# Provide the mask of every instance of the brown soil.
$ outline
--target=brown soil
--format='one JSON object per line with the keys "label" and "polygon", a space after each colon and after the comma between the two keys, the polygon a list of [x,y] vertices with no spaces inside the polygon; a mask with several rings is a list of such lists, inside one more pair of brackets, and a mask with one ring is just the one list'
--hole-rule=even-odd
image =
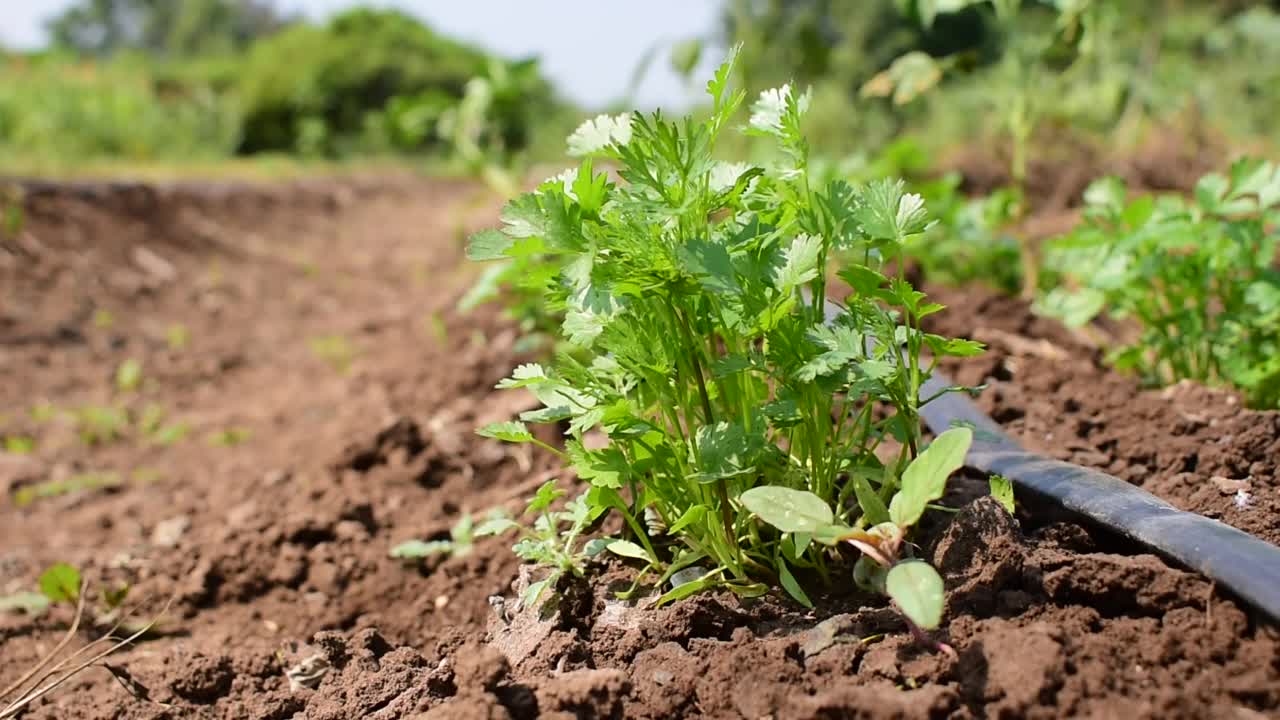
{"label": "brown soil", "polygon": [[[34,453],[0,455],[0,482],[10,499],[58,480],[98,485],[0,508],[0,594],[28,588],[45,565],[62,559],[81,566],[94,584],[129,582],[133,602],[175,600],[157,636],[112,658],[115,673],[132,679],[136,698],[102,668],[91,669],[32,707],[27,718],[286,718],[777,717],[1280,717],[1280,636],[1202,580],[1106,535],[1025,507],[1015,521],[963,481],[950,499],[965,509],[929,527],[922,546],[947,577],[950,603],[944,637],[958,657],[920,648],[883,602],[836,587],[808,612],[777,596],[749,602],[713,593],[655,611],[647,599],[627,606],[611,598],[626,569],[601,566],[595,584],[562,588],[571,600],[546,617],[490,603],[528,580],[502,540],[481,541],[470,554],[406,566],[386,556],[404,538],[442,538],[463,512],[511,506],[554,473],[547,458],[476,438],[469,429],[517,410],[521,398],[491,389],[518,361],[515,331],[491,311],[461,317],[452,308],[466,282],[456,224],[476,226],[492,219],[466,210],[472,188],[406,178],[257,188],[107,186],[49,187],[28,197],[25,232],[0,241],[1,435],[35,438]],[[951,330],[987,339],[998,349],[988,359],[956,368],[966,381],[995,378],[988,405],[1024,441],[1070,427],[1076,446],[1045,441],[1043,446],[1144,482],[1176,499],[1177,473],[1251,475],[1252,512],[1272,524],[1254,526],[1220,506],[1227,520],[1275,537],[1275,459],[1274,415],[1244,415],[1221,394],[1188,387],[1165,399],[1101,371],[1090,352],[1004,301],[957,292]],[[55,644],[70,613],[59,607],[43,617],[0,615],[0,688]],[[120,436],[88,446],[66,415],[89,405],[122,407],[131,420]],[[137,427],[152,403],[190,430],[168,445]],[[143,381],[134,392],[114,389],[115,369],[128,358],[141,361]],[[287,670],[318,677],[318,685],[291,690]],[[171,344],[174,324],[185,326],[190,342]],[[1182,409],[1195,416],[1164,427]]]}

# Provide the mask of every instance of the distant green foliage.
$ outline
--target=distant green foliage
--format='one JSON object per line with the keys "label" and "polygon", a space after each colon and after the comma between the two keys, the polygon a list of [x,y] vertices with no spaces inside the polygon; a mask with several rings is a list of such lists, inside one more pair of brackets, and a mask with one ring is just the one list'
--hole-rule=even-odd
{"label": "distant green foliage", "polygon": [[242,69],[240,95],[244,113],[244,128],[240,151],[248,153],[270,150],[323,154],[338,153],[355,145],[384,143],[398,149],[415,149],[439,143],[436,126],[466,95],[472,78],[488,78],[493,96],[489,109],[492,136],[485,140],[511,148],[521,148],[527,140],[529,123],[538,112],[552,110],[551,92],[532,63],[491,64],[487,55],[436,34],[413,18],[401,12],[358,9],[339,15],[323,27],[298,25],[255,45]]}
{"label": "distant green foliage", "polygon": [[1114,177],[1096,182],[1086,191],[1086,220],[1077,230],[1050,243],[1045,267],[1060,273],[1059,283],[1040,298],[1036,309],[1075,325],[1085,324],[1102,313],[1135,321],[1142,331],[1138,340],[1115,347],[1110,357],[1118,367],[1135,371],[1151,384],[1166,385],[1184,379],[1234,385],[1257,407],[1280,407],[1280,272],[1275,269],[1280,213],[1280,169],[1274,164],[1245,159],[1233,165],[1229,175],[1211,174],[1199,180],[1192,201],[1176,196],[1126,198],[1126,186]]}
{"label": "distant green foliage", "polygon": [[257,38],[273,32],[289,21],[277,12],[269,0],[80,0],[49,21],[48,27],[55,46],[85,55],[103,56],[122,51],[134,50],[169,56],[184,56],[241,50]]}
{"label": "distant green foliage", "polygon": [[78,163],[90,158],[136,161],[218,159],[237,154],[280,153],[325,158],[398,153],[428,153],[461,158],[471,171],[507,162],[541,137],[540,125],[571,125],[534,60],[504,61],[439,35],[408,14],[387,10],[357,9],[340,14],[323,26],[281,20],[257,0],[86,0],[61,19],[56,51],[0,57],[0,161],[35,158],[46,163]]}

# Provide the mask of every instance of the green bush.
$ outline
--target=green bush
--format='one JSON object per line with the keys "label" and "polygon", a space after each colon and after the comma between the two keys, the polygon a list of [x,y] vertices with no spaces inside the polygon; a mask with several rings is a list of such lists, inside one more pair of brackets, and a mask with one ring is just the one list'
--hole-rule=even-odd
{"label": "green bush", "polygon": [[0,61],[0,157],[19,155],[53,161],[105,157],[137,161],[171,158],[216,157],[227,155],[237,144],[239,128],[234,108],[210,89],[191,86],[160,91],[144,61],[126,56],[103,64],[77,62],[61,55],[28,57],[10,57]]}
{"label": "green bush", "polygon": [[239,92],[244,111],[244,130],[239,152],[292,151],[314,154],[339,154],[358,149],[419,149],[440,142],[434,127],[449,108],[461,101],[472,78],[514,74],[520,81],[501,85],[502,93],[495,93],[489,117],[496,129],[494,137],[506,147],[523,146],[532,114],[539,106],[552,106],[551,91],[530,63],[509,65],[499,62],[496,71],[485,54],[436,34],[413,18],[401,12],[357,9],[338,16],[325,27],[297,25],[255,45],[241,70]]}

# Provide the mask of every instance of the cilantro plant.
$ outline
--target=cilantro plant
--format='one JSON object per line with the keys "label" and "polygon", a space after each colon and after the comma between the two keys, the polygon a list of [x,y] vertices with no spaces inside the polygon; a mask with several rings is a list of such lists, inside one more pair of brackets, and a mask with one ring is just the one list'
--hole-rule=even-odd
{"label": "cilantro plant", "polygon": [[1114,178],[1097,181],[1086,191],[1086,221],[1072,233],[1049,243],[1046,265],[1062,274],[1059,286],[1040,297],[1037,310],[1081,326],[1103,313],[1135,321],[1141,334],[1115,348],[1109,357],[1117,367],[1135,371],[1153,385],[1167,385],[1182,379],[1234,385],[1257,407],[1280,407],[1280,273],[1274,269],[1280,216],[1280,170],[1272,163],[1244,159],[1232,166],[1228,175],[1210,174],[1198,181],[1193,198],[1143,196],[1127,201],[1125,184]]}
{"label": "cilantro plant", "polygon": [[[827,580],[832,553],[810,535],[759,524],[743,493],[762,486],[809,493],[850,529],[873,528],[901,489],[922,447],[920,388],[941,356],[978,353],[980,345],[922,332],[921,319],[942,309],[905,281],[900,264],[890,277],[881,268],[930,225],[922,200],[897,181],[875,180],[856,189],[842,180],[811,184],[808,145],[800,129],[809,99],[788,86],[764,92],[752,107],[746,132],[775,140],[779,162],[769,167],[719,161],[713,153],[745,96],[728,88],[733,54],[707,85],[713,108],[705,121],[670,121],[661,114],[602,116],[584,124],[569,139],[570,153],[583,158],[579,168],[511,201],[502,213],[503,229],[480,232],[470,240],[470,257],[487,261],[551,256],[560,270],[540,288],[544,306],[562,314],[561,335],[569,348],[548,365],[524,364],[498,387],[528,389],[544,406],[479,432],[509,442],[539,443],[525,423],[562,423],[568,430],[561,456],[591,487],[562,513],[550,513],[549,485],[535,500],[540,519],[517,548],[521,556],[553,568],[553,576],[581,572],[581,559],[597,548],[638,560],[658,577],[664,603],[716,585],[750,596],[778,583],[800,602],[809,602],[792,569]],[[623,536],[577,547],[581,533],[608,512],[622,518]],[[854,291],[840,303],[827,300],[828,263],[837,257],[854,259],[837,273]],[[618,180],[596,169],[597,159],[616,167]]]}

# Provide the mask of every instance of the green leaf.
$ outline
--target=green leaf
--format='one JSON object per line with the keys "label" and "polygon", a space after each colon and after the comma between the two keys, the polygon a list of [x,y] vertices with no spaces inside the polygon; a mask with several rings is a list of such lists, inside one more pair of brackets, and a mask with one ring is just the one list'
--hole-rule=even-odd
{"label": "green leaf", "polygon": [[599,152],[613,145],[625,145],[630,141],[632,133],[630,112],[614,116],[602,114],[583,122],[567,139],[570,156],[582,156]]}
{"label": "green leaf", "polygon": [[814,605],[792,574],[786,562],[779,554],[776,560],[779,573],[779,580],[781,584],[791,597],[805,607],[812,609]]}
{"label": "green leaf", "polygon": [[873,239],[901,242],[911,235],[921,233],[929,227],[928,215],[920,195],[905,192],[905,183],[901,180],[882,179],[870,182],[863,190],[854,214],[863,233]]}
{"label": "green leaf", "polygon": [[1015,502],[1013,485],[1009,479],[1001,475],[994,474],[989,477],[990,495],[999,502],[1011,515],[1015,514]]}
{"label": "green leaf", "polygon": [[514,242],[511,238],[498,230],[486,229],[472,235],[469,239],[466,250],[466,257],[473,261],[485,261],[502,259],[506,257],[506,252]]}
{"label": "green leaf", "polygon": [[522,596],[522,605],[526,608],[532,608],[537,604],[547,588],[557,576],[553,575],[540,581],[530,584],[526,589]]}
{"label": "green leaf", "polygon": [[0,596],[0,612],[21,611],[31,615],[39,615],[46,611],[50,605],[50,599],[45,594],[26,591],[22,591],[10,595]]}
{"label": "green leaf", "polygon": [[926,562],[915,560],[896,563],[888,572],[885,582],[886,592],[893,600],[912,623],[925,630],[937,629],[941,621],[945,602],[945,589],[943,580],[936,570]]}
{"label": "green leaf", "polygon": [[851,473],[850,481],[854,484],[855,494],[864,516],[870,525],[876,525],[890,520],[889,512],[880,496],[871,486],[866,476],[858,472]]}
{"label": "green leaf", "polygon": [[390,551],[390,556],[394,558],[407,559],[423,558],[441,554],[447,554],[453,550],[454,544],[449,541],[440,540],[432,541],[410,540],[394,546]]}
{"label": "green leaf", "polygon": [[514,443],[524,443],[533,442],[534,438],[523,422],[515,421],[492,423],[476,430],[477,435]]}
{"label": "green leaf", "polygon": [[477,524],[473,531],[473,536],[478,537],[495,536],[504,534],[521,526],[518,523],[508,517],[502,516],[492,516]]}
{"label": "green leaf", "polygon": [[615,554],[623,557],[641,560],[648,562],[653,561],[643,547],[629,541],[616,539],[607,541],[606,549]]}
{"label": "green leaf", "polygon": [[776,486],[762,486],[747,490],[740,497],[742,504],[750,511],[767,523],[784,532],[804,532],[811,533],[833,524],[834,515],[829,505],[819,497],[811,492]]}
{"label": "green leaf", "polygon": [[819,256],[822,249],[822,240],[819,236],[805,235],[798,235],[784,253],[784,262],[775,275],[775,281],[780,292],[785,294],[800,286],[813,280],[818,276],[818,266]]}
{"label": "green leaf", "polygon": [[667,534],[674,535],[689,526],[702,520],[707,511],[707,506],[699,504],[689,507],[667,530]]}
{"label": "green leaf", "polygon": [[941,498],[945,491],[946,482],[950,475],[963,466],[966,454],[972,442],[973,432],[967,428],[952,428],[939,435],[904,471],[901,480],[901,489],[892,499],[889,510],[891,521],[903,529],[914,526],[922,515],[928,503]]}
{"label": "green leaf", "polygon": [[721,422],[714,425],[705,425],[697,429],[696,435],[698,450],[698,471],[693,478],[699,482],[705,482],[748,474],[754,471],[754,464],[763,448],[764,438],[758,433],[748,433],[740,423]]}
{"label": "green leaf", "polygon": [[41,591],[51,602],[73,602],[79,597],[81,582],[81,575],[78,569],[66,563],[57,563],[49,568],[39,577],[38,584]]}
{"label": "green leaf", "polygon": [[142,367],[140,362],[135,359],[127,359],[117,369],[115,380],[116,388],[121,392],[131,392],[135,390],[140,386],[142,379]]}
{"label": "green leaf", "polygon": [[557,481],[553,479],[548,481],[539,487],[535,495],[528,504],[525,511],[526,514],[531,514],[545,509],[551,506],[557,499],[566,493],[557,487]]}

